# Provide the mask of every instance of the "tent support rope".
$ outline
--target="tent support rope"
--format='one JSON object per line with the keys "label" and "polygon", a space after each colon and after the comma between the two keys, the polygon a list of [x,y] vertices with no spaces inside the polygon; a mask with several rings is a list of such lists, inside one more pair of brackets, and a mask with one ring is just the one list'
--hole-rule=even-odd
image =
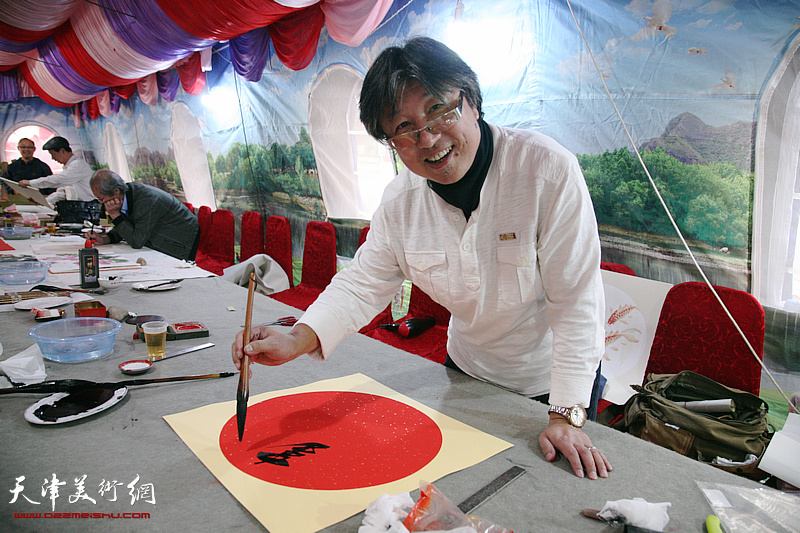
{"label": "tent support rope", "polygon": [[570,0],[566,0],[571,13],[607,95],[615,111],[637,157],[657,197],[668,217],[680,240],[701,276],[749,349],[751,353],[770,379],[792,410],[792,404],[788,397],[779,385],[772,374],[757,353],[707,277],[681,232],[662,196],[644,161],[612,96],[586,37],[574,11]]}

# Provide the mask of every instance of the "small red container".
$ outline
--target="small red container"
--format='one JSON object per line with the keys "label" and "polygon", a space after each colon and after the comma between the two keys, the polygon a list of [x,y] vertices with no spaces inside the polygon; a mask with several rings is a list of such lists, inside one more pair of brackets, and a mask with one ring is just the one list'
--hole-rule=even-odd
{"label": "small red container", "polygon": [[82,301],[74,304],[75,317],[95,317],[106,318],[107,314],[107,309],[103,304],[97,301]]}

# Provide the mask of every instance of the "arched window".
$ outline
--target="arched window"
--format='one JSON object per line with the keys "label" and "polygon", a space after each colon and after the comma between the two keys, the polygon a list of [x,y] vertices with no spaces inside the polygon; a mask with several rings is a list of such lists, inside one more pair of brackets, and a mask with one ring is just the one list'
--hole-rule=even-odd
{"label": "arched window", "polygon": [[395,175],[390,149],[369,136],[360,121],[358,104],[363,78],[358,72],[346,65],[334,65],[325,69],[314,82],[309,98],[309,127],[323,200],[328,216],[332,218],[353,218],[370,220],[380,201],[384,188]]}
{"label": "arched window", "polygon": [[753,219],[753,258],[752,262],[753,284],[752,292],[764,305],[800,313],[800,196],[800,34],[797,34],[775,67],[773,73],[763,91],[758,108],[755,154],[755,181]]}
{"label": "arched window", "polygon": [[196,207],[205,205],[216,211],[216,206],[209,167],[200,127],[197,119],[186,104],[178,102],[173,106],[170,139],[172,143],[178,170],[186,200]]}
{"label": "arched window", "polygon": [[41,124],[30,122],[17,124],[12,130],[7,133],[3,139],[2,161],[9,163],[20,156],[17,146],[20,139],[27,138],[34,142],[36,148],[34,156],[49,166],[54,173],[58,173],[62,171],[62,166],[51,158],[47,151],[42,150],[43,144],[52,137],[56,135],[51,129]]}

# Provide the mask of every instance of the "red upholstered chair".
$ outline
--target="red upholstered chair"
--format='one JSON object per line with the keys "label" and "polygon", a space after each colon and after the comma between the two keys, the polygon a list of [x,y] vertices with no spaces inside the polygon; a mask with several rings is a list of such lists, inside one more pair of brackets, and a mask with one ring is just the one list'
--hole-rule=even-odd
{"label": "red upholstered chair", "polygon": [[265,225],[263,251],[269,256],[278,263],[287,275],[290,287],[294,286],[293,279],[292,242],[291,229],[289,219],[283,216],[272,215],[267,218]]}
{"label": "red upholstered chair", "polygon": [[[676,373],[683,370],[692,370],[725,385],[758,395],[760,389],[761,367],[707,285],[700,282],[686,282],[674,286],[668,293],[663,304],[652,347],[646,373]],[[763,348],[765,329],[765,314],[760,302],[747,292],[719,286],[713,286],[718,293],[759,357],[763,358]]]}
{"label": "red upholstered chair", "polygon": [[[425,293],[420,289],[412,285],[407,316],[394,322],[400,322],[408,318],[427,318],[432,317],[436,319],[435,325],[417,337],[407,338],[401,336],[395,332],[382,329],[376,327],[368,331],[364,331],[365,335],[395,347],[415,354],[443,365],[447,356],[447,330],[449,325],[450,315],[446,308],[435,302]],[[391,323],[391,313],[388,321],[383,323]]]}
{"label": "red upholstered chair", "polygon": [[263,217],[261,213],[256,211],[247,211],[242,214],[241,222],[240,243],[240,261],[245,261],[255,255],[264,254],[264,230]]}
{"label": "red upholstered chair", "polygon": [[365,226],[360,232],[358,242],[358,247],[359,247],[365,242],[370,229],[370,226]]}
{"label": "red upholstered chair", "polygon": [[206,244],[204,248],[198,250],[196,261],[197,266],[221,276],[224,269],[235,264],[235,222],[233,213],[229,210],[223,209],[217,209],[213,214],[210,228],[204,243],[202,228],[200,245]]}
{"label": "red upholstered chair", "polygon": [[203,205],[198,208],[197,215],[201,234],[198,249],[198,254],[206,252],[211,229],[213,214],[210,207]]}
{"label": "red upholstered chair", "polygon": [[306,310],[326,287],[336,273],[337,264],[335,227],[328,221],[309,221],[306,227],[306,231],[301,274],[301,280],[298,285],[287,290],[272,294],[270,297],[299,309]]}
{"label": "red upholstered chair", "polygon": [[628,266],[616,263],[605,262],[601,262],[600,268],[603,270],[612,271],[629,275],[636,276],[636,274],[634,270]]}
{"label": "red upholstered chair", "polygon": [[[393,315],[392,312],[392,305],[391,303],[382,311],[368,324],[359,330],[361,334],[374,330],[378,325],[391,323]],[[371,226],[366,226],[360,231],[358,243],[359,249],[365,242]]]}

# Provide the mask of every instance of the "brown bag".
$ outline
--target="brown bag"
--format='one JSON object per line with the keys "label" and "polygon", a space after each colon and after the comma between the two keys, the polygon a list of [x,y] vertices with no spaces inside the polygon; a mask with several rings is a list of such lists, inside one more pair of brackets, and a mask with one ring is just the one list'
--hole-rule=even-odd
{"label": "brown bag", "polygon": [[[724,386],[711,379],[691,371],[683,371],[676,374],[648,374],[644,387],[632,386],[638,392],[624,405],[624,415],[611,427],[624,431],[702,462],[710,464],[718,456],[737,463],[744,462],[748,454],[753,454],[760,460],[774,432],[767,421],[768,404],[756,395]],[[679,406],[676,402],[722,399],[734,400],[735,411],[727,414],[694,412]],[[758,470],[756,461],[747,465],[713,466],[754,479],[764,479],[770,475]]]}

